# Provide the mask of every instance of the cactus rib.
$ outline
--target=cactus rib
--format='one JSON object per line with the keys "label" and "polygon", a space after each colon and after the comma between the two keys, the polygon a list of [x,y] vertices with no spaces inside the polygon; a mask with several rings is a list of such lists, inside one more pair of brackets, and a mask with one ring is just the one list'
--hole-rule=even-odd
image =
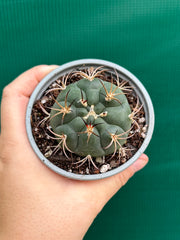
{"label": "cactus rib", "polygon": [[66,88],[61,90],[58,96],[54,101],[54,104],[51,108],[49,123],[55,134],[56,140],[60,143],[56,149],[61,146],[66,157],[67,155],[65,150],[72,152],[80,156],[84,157],[82,163],[87,160],[89,163],[93,162],[92,157],[102,157],[108,155],[114,156],[117,151],[121,149],[127,138],[132,137],[132,135],[128,137],[129,132],[132,128],[132,125],[135,120],[137,109],[134,110],[134,115],[133,115],[125,94],[120,88],[120,86],[126,90],[125,83],[122,84],[113,79],[113,74],[111,77],[111,82],[104,81],[100,77],[105,70],[101,67],[95,68],[89,68],[85,71],[77,71],[71,74],[74,76],[80,75],[81,79],[66,86]]}

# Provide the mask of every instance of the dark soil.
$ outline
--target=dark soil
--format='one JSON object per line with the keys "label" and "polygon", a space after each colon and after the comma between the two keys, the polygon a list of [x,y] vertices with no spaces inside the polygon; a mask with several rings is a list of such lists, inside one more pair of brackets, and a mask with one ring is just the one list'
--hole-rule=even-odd
{"label": "dark soil", "polygon": [[[123,149],[120,155],[117,152],[113,158],[111,158],[111,155],[100,158],[92,158],[97,168],[95,168],[91,162],[87,160],[84,164],[75,164],[83,158],[73,153],[67,152],[69,159],[65,156],[61,148],[58,148],[58,150],[53,152],[54,148],[58,145],[57,140],[50,138],[54,137],[47,128],[49,127],[49,122],[44,120],[48,115],[46,114],[50,112],[49,106],[50,108],[54,103],[54,99],[59,95],[60,91],[56,89],[61,82],[62,77],[51,84],[42,97],[37,101],[35,103],[32,110],[32,115],[31,122],[33,135],[37,145],[46,158],[50,161],[55,165],[67,171],[79,174],[96,174],[105,172],[117,167],[121,165],[127,161],[135,154],[142,144],[146,136],[147,126],[145,120],[145,113],[142,105],[140,110],[136,115],[136,121],[139,125],[139,129],[135,123],[129,133],[130,137],[132,134],[133,136],[127,139],[127,143],[123,145]],[[132,87],[132,90],[125,93],[132,111],[135,107],[137,102],[137,96],[135,92]],[[75,75],[73,78],[71,73],[67,81],[67,85],[81,79],[81,77]],[[111,75],[107,73],[102,73],[101,79],[105,81],[111,81]],[[114,82],[116,85],[116,76],[114,76]],[[122,79],[120,79],[120,83],[125,81]],[[130,86],[128,82],[124,86]],[[42,107],[48,112],[46,113],[42,109]],[[140,102],[138,108],[141,106]],[[82,71],[86,72],[86,69]],[[49,92],[49,90],[53,90]]]}

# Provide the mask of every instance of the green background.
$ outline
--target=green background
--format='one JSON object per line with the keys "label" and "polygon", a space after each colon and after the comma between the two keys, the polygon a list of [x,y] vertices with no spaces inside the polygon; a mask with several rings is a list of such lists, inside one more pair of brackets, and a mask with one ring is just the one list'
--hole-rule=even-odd
{"label": "green background", "polygon": [[180,234],[180,132],[179,128],[180,118],[180,27],[180,0],[92,0],[88,1],[80,0],[0,0],[0,85],[1,89],[23,71],[37,64],[62,64],[72,60],[84,58],[99,58],[117,63],[131,71],[140,79],[147,89],[151,97],[155,108],[156,124],[153,138],[146,152],[150,158],[148,166],[142,171],[136,174],[116,195],[105,207],[96,219],[86,235],[85,240],[91,239],[116,240],[146,240],[151,239],[156,240],[180,240]]}

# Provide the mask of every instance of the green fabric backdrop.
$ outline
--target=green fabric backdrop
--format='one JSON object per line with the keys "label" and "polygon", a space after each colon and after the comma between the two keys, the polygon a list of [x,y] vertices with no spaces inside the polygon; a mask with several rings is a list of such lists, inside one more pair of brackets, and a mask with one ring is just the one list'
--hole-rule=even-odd
{"label": "green fabric backdrop", "polygon": [[180,106],[180,14],[180,0],[174,0],[55,0],[0,0],[0,85],[1,89],[23,71],[37,64],[61,64],[73,60],[84,58],[99,58],[115,62],[133,72],[143,83],[151,96],[155,108],[156,124],[153,138],[146,152],[150,158],[148,166],[140,172],[120,191],[116,195],[106,206],[96,219],[84,239],[123,240],[180,240],[180,153],[179,149],[180,143]]}

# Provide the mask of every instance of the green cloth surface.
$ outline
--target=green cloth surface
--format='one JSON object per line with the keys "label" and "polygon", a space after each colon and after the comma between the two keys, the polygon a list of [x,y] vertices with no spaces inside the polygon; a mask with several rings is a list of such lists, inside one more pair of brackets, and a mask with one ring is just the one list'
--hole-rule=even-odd
{"label": "green cloth surface", "polygon": [[62,64],[72,60],[84,58],[97,58],[112,61],[128,69],[139,78],[147,89],[152,99],[155,109],[156,123],[153,138],[146,152],[149,156],[150,160],[146,168],[137,174],[115,195],[98,216],[89,230],[84,239],[123,240],[180,240],[180,234],[180,115],[180,11],[180,0],[87,0],[0,0],[0,85],[1,89],[23,71],[35,65],[42,64]]}

